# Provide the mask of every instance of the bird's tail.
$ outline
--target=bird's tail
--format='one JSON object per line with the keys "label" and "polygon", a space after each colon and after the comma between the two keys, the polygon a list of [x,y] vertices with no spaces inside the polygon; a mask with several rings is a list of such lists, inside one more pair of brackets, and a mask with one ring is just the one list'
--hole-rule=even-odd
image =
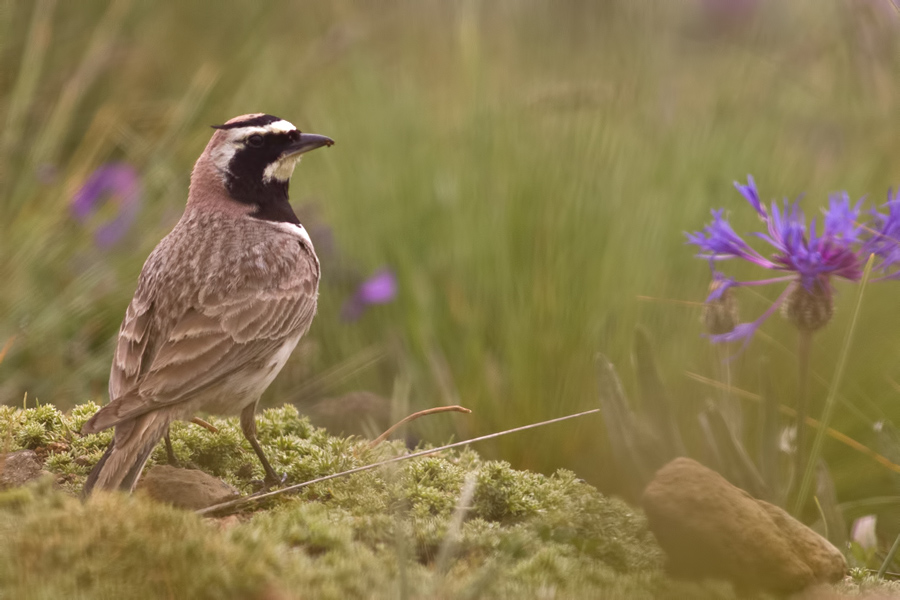
{"label": "bird's tail", "polygon": [[146,462],[155,446],[164,435],[173,419],[165,410],[158,410],[141,415],[133,419],[117,424],[114,437],[104,454],[89,475],[83,489],[83,496],[88,496],[95,489],[133,491]]}

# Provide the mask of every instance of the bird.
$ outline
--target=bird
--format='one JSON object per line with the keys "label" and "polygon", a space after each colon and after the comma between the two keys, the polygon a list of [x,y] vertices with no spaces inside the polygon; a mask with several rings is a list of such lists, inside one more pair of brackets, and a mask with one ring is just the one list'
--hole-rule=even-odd
{"label": "bird", "polygon": [[308,330],[316,312],[320,267],[311,239],[290,205],[288,191],[292,173],[305,152],[335,144],[330,137],[302,132],[285,120],[265,113],[240,115],[219,126],[193,167],[185,211],[171,232],[162,239],[144,263],[136,290],[119,329],[110,373],[108,402],[81,427],[84,435],[115,427],[113,439],[85,482],[84,496],[95,490],[133,490],[153,449],[175,420],[190,420],[199,412],[223,415],[239,414],[241,429],[263,466],[267,487],[280,481],[257,440],[255,413],[260,398]]}

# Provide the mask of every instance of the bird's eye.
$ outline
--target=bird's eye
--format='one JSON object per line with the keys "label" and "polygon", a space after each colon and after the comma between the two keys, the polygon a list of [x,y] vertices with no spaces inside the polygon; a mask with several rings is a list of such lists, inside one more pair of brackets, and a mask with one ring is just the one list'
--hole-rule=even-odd
{"label": "bird's eye", "polygon": [[248,142],[250,146],[258,148],[263,146],[264,140],[261,135],[256,134],[252,135],[248,138]]}

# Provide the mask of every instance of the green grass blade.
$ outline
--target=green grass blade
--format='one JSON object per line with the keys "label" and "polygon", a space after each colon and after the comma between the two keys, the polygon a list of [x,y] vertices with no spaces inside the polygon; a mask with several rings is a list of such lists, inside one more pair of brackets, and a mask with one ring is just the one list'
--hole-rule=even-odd
{"label": "green grass blade", "polygon": [[779,462],[779,443],[781,419],[779,415],[779,409],[768,361],[764,359],[760,361],[760,391],[762,398],[759,409],[760,419],[758,457],[759,471],[765,483],[778,504],[783,503],[785,490],[781,489]]}
{"label": "green grass blade", "polygon": [[843,513],[838,505],[835,484],[824,460],[819,460],[816,469],[816,492],[815,497],[818,508],[825,526],[825,537],[838,548],[845,548],[848,542],[847,528]]}
{"label": "green grass blade", "polygon": [[672,400],[661,378],[653,350],[653,345],[649,335],[642,326],[635,329],[634,358],[641,397],[641,412],[645,421],[652,427],[655,434],[664,445],[666,453],[673,457],[686,455],[686,451],[679,432]]}
{"label": "green grass blade", "polygon": [[631,473],[628,484],[637,494],[659,465],[654,452],[652,442],[646,439],[646,432],[631,409],[614,366],[605,356],[598,354],[596,359],[599,393],[599,402],[614,458],[623,472]]}
{"label": "green grass blade", "polygon": [[121,31],[123,22],[131,7],[131,0],[113,0],[94,29],[89,45],[74,72],[68,79],[52,111],[46,120],[31,150],[33,164],[57,161],[60,150],[68,134],[78,106],[104,70],[109,66],[115,42]]}
{"label": "green grass blade", "polygon": [[838,507],[843,513],[845,520],[852,521],[860,517],[888,509],[895,508],[900,505],[900,496],[895,495],[889,496],[875,496],[858,499],[840,503]]}
{"label": "green grass blade", "polygon": [[879,569],[877,574],[878,578],[883,578],[889,566],[893,561],[895,555],[900,547],[900,535],[898,535],[893,544],[884,561]]}
{"label": "green grass blade", "polygon": [[708,429],[708,434],[712,436],[715,445],[721,457],[723,469],[721,474],[735,484],[757,498],[770,500],[772,494],[753,462],[750,458],[739,439],[735,436],[718,407],[711,404],[703,413]]}
{"label": "green grass blade", "polygon": [[[52,23],[56,3],[55,0],[41,0],[34,5],[26,45],[20,61],[17,78],[7,102],[7,112],[0,142],[0,147],[4,161],[8,160],[10,154],[22,140],[24,125],[29,108],[33,104],[38,82],[43,71],[46,53],[52,39]],[[9,181],[16,181],[13,177]]]}

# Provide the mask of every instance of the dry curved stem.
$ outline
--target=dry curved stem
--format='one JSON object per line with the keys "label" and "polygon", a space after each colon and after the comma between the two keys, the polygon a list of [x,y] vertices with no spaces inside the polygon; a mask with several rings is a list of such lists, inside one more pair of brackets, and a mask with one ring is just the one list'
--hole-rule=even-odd
{"label": "dry curved stem", "polygon": [[17,336],[13,335],[5,342],[2,348],[0,348],[0,363],[2,363],[5,357],[12,345],[16,337]]}
{"label": "dry curved stem", "polygon": [[469,414],[473,411],[458,405],[451,405],[431,408],[416,412],[407,416],[389,428],[377,438],[370,443],[370,448],[374,448],[386,440],[398,429],[404,425],[417,419],[428,415],[446,412],[459,412]]}
{"label": "dry curved stem", "polygon": [[219,429],[213,425],[206,421],[198,417],[192,417],[191,422],[202,427],[203,427],[213,433],[218,433]]}

